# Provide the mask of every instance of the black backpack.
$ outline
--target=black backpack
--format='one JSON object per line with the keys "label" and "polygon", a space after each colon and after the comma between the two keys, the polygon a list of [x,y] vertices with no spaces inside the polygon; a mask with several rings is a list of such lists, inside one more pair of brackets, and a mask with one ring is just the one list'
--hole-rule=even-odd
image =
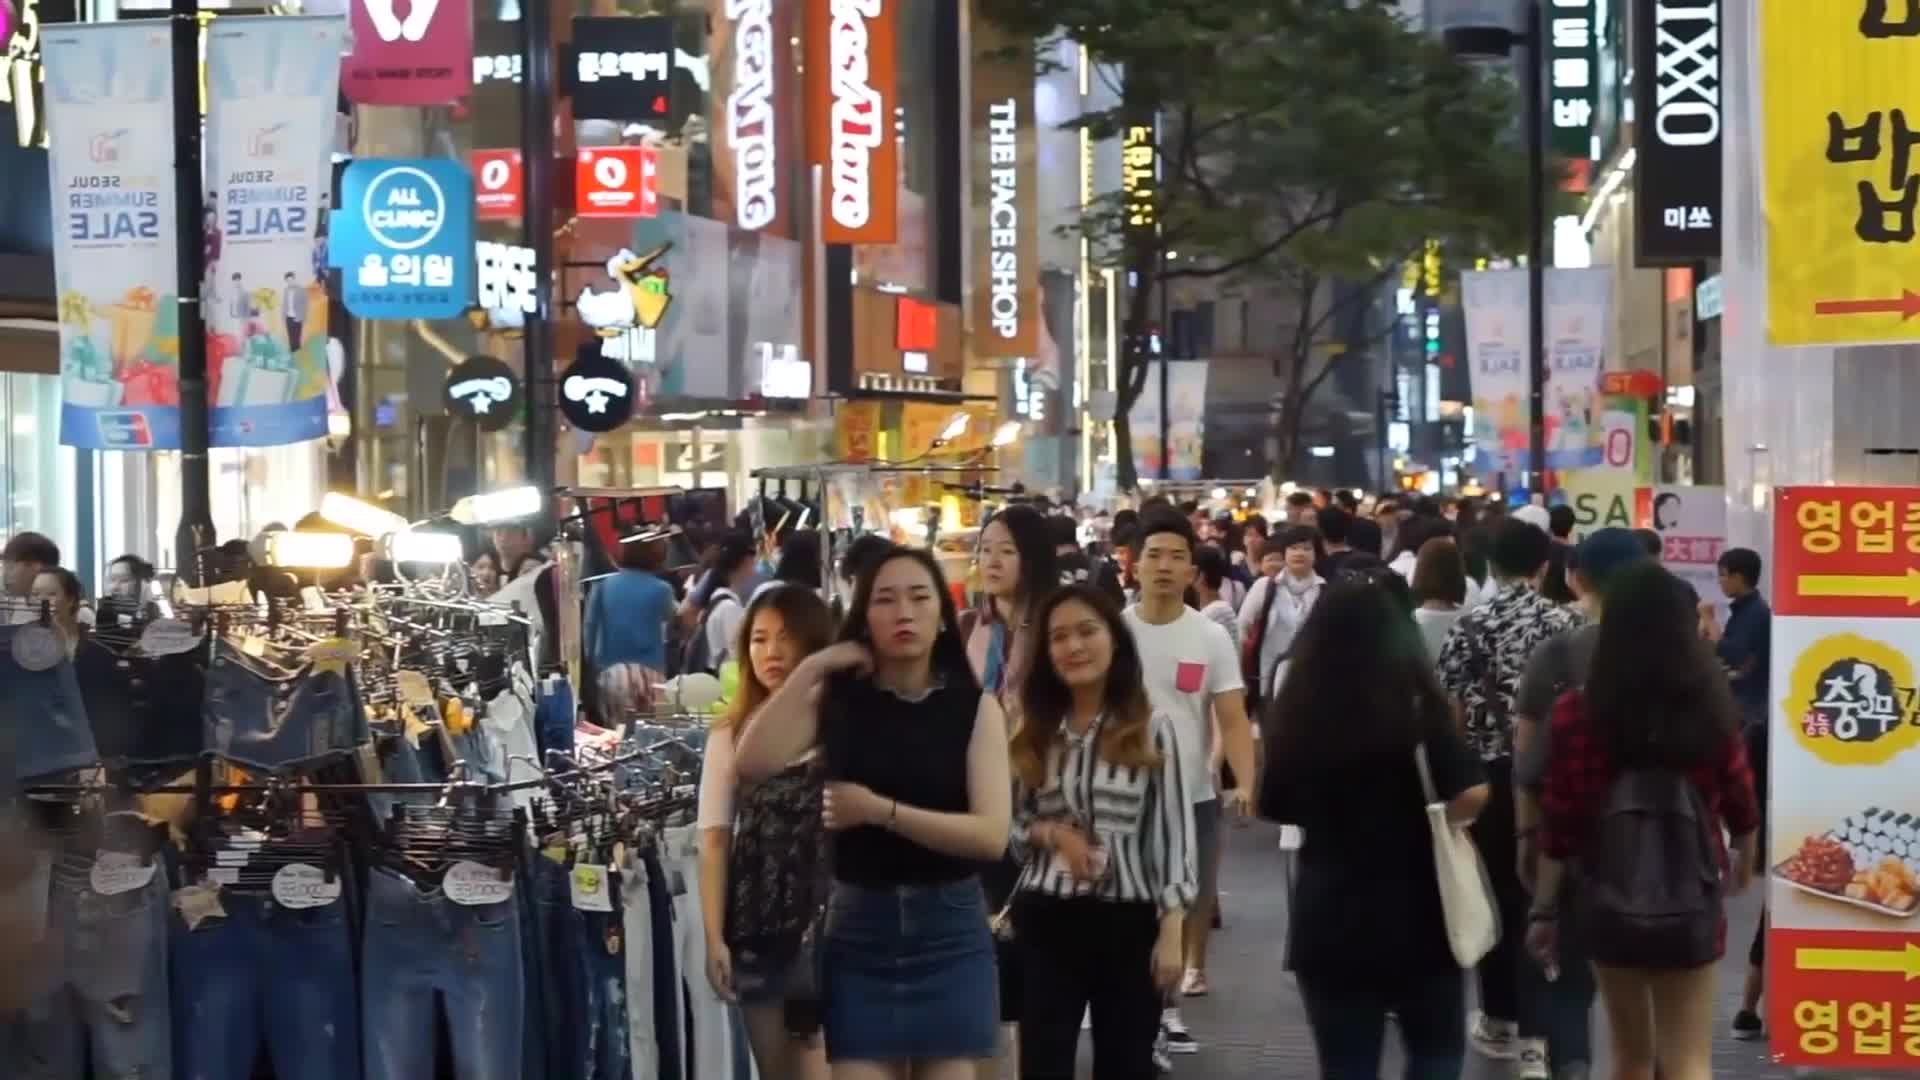
{"label": "black backpack", "polygon": [[698,673],[717,674],[719,665],[715,662],[708,640],[708,623],[714,610],[722,599],[730,599],[738,603],[738,597],[729,589],[715,588],[709,597],[696,629],[683,643],[680,658],[679,672],[683,674]]}
{"label": "black backpack", "polygon": [[1624,771],[1613,783],[1578,865],[1574,914],[1594,960],[1604,966],[1649,970],[1687,970],[1715,962],[1724,915],[1724,882],[1713,831],[1720,827],[1702,795],[1685,774],[1668,768]]}

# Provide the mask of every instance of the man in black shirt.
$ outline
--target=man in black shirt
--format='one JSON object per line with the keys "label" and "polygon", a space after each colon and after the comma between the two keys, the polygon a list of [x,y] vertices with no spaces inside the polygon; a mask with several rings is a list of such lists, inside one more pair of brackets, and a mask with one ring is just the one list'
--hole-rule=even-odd
{"label": "man in black shirt", "polygon": [[1333,581],[1344,563],[1355,553],[1350,543],[1354,517],[1339,507],[1330,505],[1318,511],[1317,524],[1323,545],[1324,554],[1315,570],[1319,576],[1329,582]]}
{"label": "man in black shirt", "polygon": [[[1768,758],[1769,678],[1771,611],[1758,589],[1763,567],[1761,557],[1751,549],[1735,548],[1725,551],[1717,562],[1722,593],[1731,601],[1730,612],[1715,651],[1727,670],[1734,697],[1741,709],[1749,759],[1761,807],[1765,811]],[[1744,1039],[1759,1039],[1765,1032],[1758,1011],[1763,987],[1765,911],[1749,953],[1750,964],[1740,1009],[1733,1022],[1734,1035]],[[1759,850],[1766,851],[1763,834]]]}

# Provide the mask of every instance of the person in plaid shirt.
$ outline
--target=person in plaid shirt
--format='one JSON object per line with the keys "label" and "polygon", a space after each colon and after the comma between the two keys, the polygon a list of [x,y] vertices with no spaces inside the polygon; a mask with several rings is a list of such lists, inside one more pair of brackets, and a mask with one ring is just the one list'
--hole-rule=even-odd
{"label": "person in plaid shirt", "polygon": [[[1542,856],[1528,925],[1527,946],[1536,956],[1554,956],[1565,862],[1579,859],[1607,803],[1615,781],[1629,771],[1671,770],[1684,773],[1733,840],[1731,858],[1717,828],[1710,831],[1729,895],[1743,891],[1753,878],[1760,813],[1737,708],[1722,670],[1695,631],[1693,605],[1686,584],[1659,566],[1648,562],[1622,571],[1608,590],[1598,642],[1584,690],[1570,690],[1554,705],[1550,757],[1540,799]],[[1650,971],[1594,965],[1613,1040],[1613,1060],[1620,1075],[1702,1080],[1711,1076],[1716,962],[1690,969]],[[1723,911],[1717,928],[1714,957],[1724,954],[1726,925]]]}
{"label": "person in plaid shirt", "polygon": [[1545,531],[1521,519],[1506,519],[1495,527],[1489,562],[1495,589],[1492,599],[1459,618],[1443,643],[1437,663],[1440,683],[1454,701],[1468,742],[1483,762],[1491,788],[1490,803],[1471,829],[1491,880],[1503,927],[1500,943],[1478,965],[1480,1013],[1474,1017],[1471,1038],[1480,1053],[1498,1060],[1518,1057],[1524,1039],[1545,1038],[1544,1021],[1522,1012],[1519,990],[1521,965],[1527,962],[1521,944],[1527,899],[1517,866],[1512,717],[1517,686],[1529,658],[1541,643],[1580,622],[1575,610],[1554,604],[1537,591],[1548,565],[1552,541]]}

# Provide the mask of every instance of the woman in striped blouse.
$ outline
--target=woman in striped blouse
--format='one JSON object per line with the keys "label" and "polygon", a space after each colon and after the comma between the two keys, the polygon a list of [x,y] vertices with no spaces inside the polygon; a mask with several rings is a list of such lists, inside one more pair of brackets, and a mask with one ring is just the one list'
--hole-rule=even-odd
{"label": "woman in striped blouse", "polygon": [[1013,912],[1025,979],[1019,1034],[1022,1080],[1071,1080],[1083,1011],[1091,1011],[1095,1077],[1102,1080],[1147,1080],[1155,1075],[1152,1054],[1162,997],[1183,974],[1182,917],[1197,893],[1192,802],[1183,786],[1179,747],[1170,721],[1150,708],[1136,644],[1112,602],[1097,588],[1082,584],[1060,589],[1040,606],[1031,622],[1042,630],[1022,691],[1023,714],[1010,748],[1015,781],[1014,848],[1022,864]]}

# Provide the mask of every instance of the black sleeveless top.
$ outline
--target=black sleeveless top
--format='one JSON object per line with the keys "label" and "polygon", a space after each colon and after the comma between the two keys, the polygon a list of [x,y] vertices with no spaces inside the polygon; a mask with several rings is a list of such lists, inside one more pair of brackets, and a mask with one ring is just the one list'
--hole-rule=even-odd
{"label": "black sleeveless top", "polygon": [[[971,809],[968,788],[968,751],[982,693],[976,686],[942,686],[915,703],[874,685],[870,679],[841,676],[828,683],[821,708],[821,740],[830,779],[862,784],[883,798],[931,811],[963,813]],[[834,877],[844,883],[873,888],[951,883],[979,872],[979,862],[934,852],[880,826],[863,826],[835,834],[833,850]]]}

